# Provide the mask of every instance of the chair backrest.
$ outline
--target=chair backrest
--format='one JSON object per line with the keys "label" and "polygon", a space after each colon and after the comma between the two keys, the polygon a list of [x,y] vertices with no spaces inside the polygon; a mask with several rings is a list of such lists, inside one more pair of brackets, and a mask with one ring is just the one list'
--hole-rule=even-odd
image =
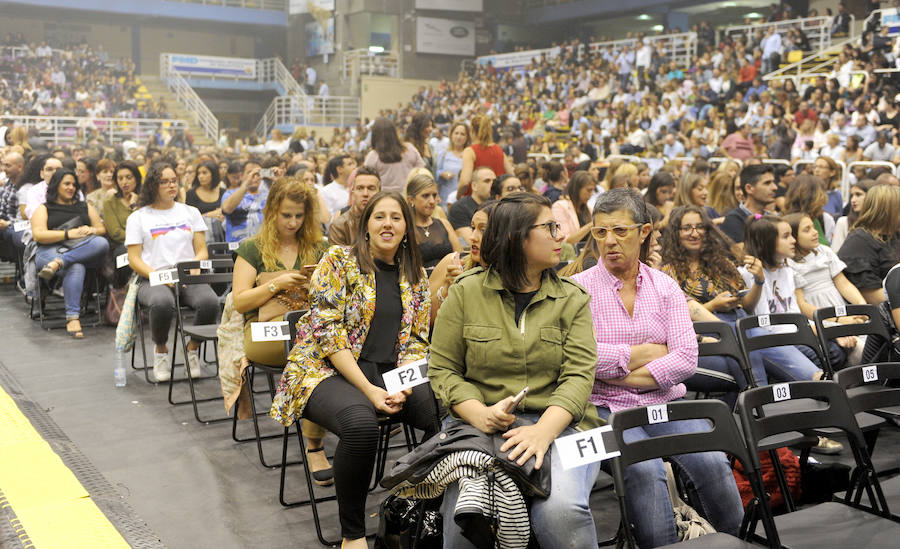
{"label": "chair backrest", "polygon": [[[754,502],[747,507],[748,512],[755,512],[756,508],[765,509],[759,503],[765,493],[760,474],[758,461],[748,450],[727,405],[718,400],[671,401],[665,405],[668,421],[703,420],[710,422],[710,428],[706,430],[658,436],[651,436],[626,443],[624,435],[626,430],[649,425],[651,407],[637,407],[614,412],[609,419],[620,456],[612,460],[613,477],[626,531],[626,538],[630,547],[634,546],[624,503],[625,489],[624,470],[630,465],[648,460],[683,454],[711,451],[723,451],[736,458],[742,463],[754,493]],[[777,534],[770,516],[766,516],[763,509],[762,520],[772,547],[779,547]]]}
{"label": "chair backrest", "polygon": [[[817,338],[810,327],[808,319],[800,313],[774,313],[767,315],[754,315],[738,319],[736,323],[737,335],[745,359],[749,365],[749,353],[757,350],[789,345],[810,347],[817,355],[821,364],[825,365],[822,349]],[[769,333],[750,336],[748,332],[753,329],[767,326],[794,326],[796,331],[787,333]]]}
{"label": "chair backrest", "polygon": [[283,318],[288,322],[290,340],[285,341],[286,351],[285,356],[289,355],[297,336],[297,330],[296,325],[300,318],[307,313],[307,310],[294,310],[286,313]]}
{"label": "chair backrest", "polygon": [[213,242],[207,244],[208,253],[210,258],[228,258],[232,257],[233,251],[231,248],[231,243],[225,242]]}
{"label": "chair backrest", "polygon": [[[839,337],[852,336],[875,335],[880,337],[882,341],[890,343],[890,336],[882,321],[876,306],[868,304],[862,305],[846,305],[846,311],[839,315],[836,307],[830,306],[817,309],[814,316],[818,338],[823,349],[827,349],[828,342]],[[838,324],[834,325],[830,322],[826,323],[826,319],[845,317],[846,316],[865,316],[869,318],[866,322],[857,324]],[[835,365],[831,364],[829,353],[823,353],[831,371],[836,371]]]}
{"label": "chair backrest", "polygon": [[[816,429],[831,427],[842,430],[847,436],[857,468],[861,473],[855,480],[860,484],[864,484],[868,490],[871,507],[877,513],[889,517],[889,510],[869,456],[866,444],[845,391],[838,383],[830,380],[817,381],[798,381],[746,390],[739,395],[736,408],[739,414],[749,449],[755,460],[760,441],[767,437],[795,431],[806,432]],[[788,401],[792,402],[790,407],[771,406],[777,402]],[[847,499],[857,484],[847,491]]]}
{"label": "chair backrest", "polygon": [[722,356],[734,359],[739,365],[748,387],[757,387],[758,385],[748,364],[740,350],[739,344],[733,329],[727,322],[693,322],[694,330],[697,335],[714,337],[718,340],[714,342],[698,342],[698,350],[699,356]]}
{"label": "chair backrest", "polygon": [[234,263],[232,259],[228,258],[207,260],[211,268],[211,272],[201,270],[200,274],[191,274],[191,269],[200,269],[202,262],[198,260],[179,262],[176,267],[178,272],[179,284],[184,285],[230,283],[233,278],[233,269]]}
{"label": "chair backrest", "polygon": [[846,391],[852,409],[856,413],[875,410],[881,408],[900,406],[900,388],[890,386],[891,381],[900,380],[900,363],[896,362],[881,363],[855,366],[846,368],[836,373],[834,381]]}

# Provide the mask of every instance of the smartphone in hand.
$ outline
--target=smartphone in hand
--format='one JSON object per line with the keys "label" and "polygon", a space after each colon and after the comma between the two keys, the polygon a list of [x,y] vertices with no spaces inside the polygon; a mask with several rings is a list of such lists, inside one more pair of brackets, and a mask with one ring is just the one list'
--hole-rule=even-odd
{"label": "smartphone in hand", "polygon": [[521,390],[514,398],[505,411],[507,413],[512,413],[518,405],[524,398],[527,393],[529,388],[527,386]]}

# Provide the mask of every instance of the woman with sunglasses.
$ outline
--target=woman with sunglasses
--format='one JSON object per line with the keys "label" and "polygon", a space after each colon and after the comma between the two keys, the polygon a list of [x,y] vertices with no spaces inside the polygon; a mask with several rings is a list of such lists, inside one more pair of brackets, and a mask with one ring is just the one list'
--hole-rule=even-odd
{"label": "woman with sunglasses", "polygon": [[[506,440],[500,450],[521,465],[534,458],[536,468],[551,467],[552,489],[548,498],[534,498],[530,505],[531,527],[541,546],[548,549],[568,547],[595,547],[597,543],[594,521],[587,502],[600,463],[564,470],[558,451],[544,456],[556,437],[573,433],[576,426],[590,426],[596,419],[588,402],[596,358],[587,296],[581,287],[557,276],[554,267],[558,264],[564,234],[553,219],[548,198],[528,193],[515,193],[496,203],[480,243],[483,266],[464,273],[454,283],[436,318],[428,374],[436,395],[451,412],[444,425],[462,421],[488,434],[500,432]],[[444,548],[472,548],[453,518],[459,491],[456,481],[446,489],[443,505],[444,523]],[[517,405],[513,398],[525,386],[527,380],[528,392]],[[522,420],[518,426],[510,428],[516,419]]]}
{"label": "woman with sunglasses", "polygon": [[[600,261],[596,266],[572,277],[588,290],[598,357],[590,401],[602,419],[608,419],[612,412],[633,407],[664,404],[682,398],[686,391],[683,381],[695,372],[698,356],[697,341],[684,295],[676,282],[662,272],[650,268],[645,263],[650,250],[652,225],[647,205],[639,191],[623,188],[601,194],[594,207],[592,234],[600,247]],[[646,548],[676,543],[677,534],[662,461],[657,459],[628,467],[625,472],[627,489],[626,501],[639,546]],[[727,457],[721,451],[674,456],[682,475],[689,479],[698,494],[699,510],[719,532],[737,534],[744,510]],[[637,440],[653,436],[708,430],[708,425],[700,420],[659,423],[626,431],[626,439]]]}

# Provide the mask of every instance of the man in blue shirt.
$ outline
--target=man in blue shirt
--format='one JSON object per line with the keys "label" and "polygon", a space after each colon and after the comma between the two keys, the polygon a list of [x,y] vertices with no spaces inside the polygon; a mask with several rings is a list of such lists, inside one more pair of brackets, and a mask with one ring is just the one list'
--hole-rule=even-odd
{"label": "man in blue shirt", "polygon": [[263,211],[268,193],[268,189],[262,186],[260,173],[261,167],[258,161],[250,159],[244,165],[241,185],[234,189],[227,190],[223,195],[221,209],[226,218],[225,232],[227,242],[237,242],[245,238],[254,236],[258,231],[262,223]]}

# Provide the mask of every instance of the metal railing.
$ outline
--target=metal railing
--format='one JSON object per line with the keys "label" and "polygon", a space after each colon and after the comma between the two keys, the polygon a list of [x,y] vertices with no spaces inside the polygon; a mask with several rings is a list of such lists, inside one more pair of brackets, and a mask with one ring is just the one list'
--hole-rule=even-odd
{"label": "metal railing", "polygon": [[798,88],[803,78],[819,77],[827,75],[831,66],[837,63],[838,56],[822,60],[811,67],[804,68],[805,65],[814,62],[822,56],[827,55],[832,52],[838,52],[842,50],[844,46],[852,43],[858,40],[859,36],[852,36],[838,43],[832,43],[829,47],[822,51],[815,52],[794,63],[792,63],[762,76],[763,80],[768,81],[778,81],[791,79]]}
{"label": "metal railing", "polygon": [[[0,46],[0,54],[5,55],[3,56],[9,55],[15,58],[26,57],[30,52],[34,57],[34,50],[27,46]],[[74,53],[67,50],[63,50],[54,48],[50,48],[52,54],[61,56],[70,53]]]}
{"label": "metal railing", "polygon": [[392,52],[377,53],[371,52],[367,49],[356,49],[344,52],[342,63],[341,80],[351,80],[351,85],[356,86],[360,76],[365,75],[385,76],[398,79],[400,75],[398,56]]}
{"label": "metal railing", "polygon": [[30,133],[51,146],[65,144],[80,144],[93,135],[101,136],[110,144],[118,144],[128,139],[140,143],[144,142],[158,130],[162,128],[172,133],[178,130],[188,130],[185,120],[126,118],[55,117],[51,116],[28,116],[8,115],[7,117],[17,126],[24,126]]}
{"label": "metal railing", "polygon": [[306,125],[337,126],[344,127],[355,123],[359,120],[361,115],[359,98],[344,96],[307,96],[302,98],[295,96],[279,96],[274,98],[256,126],[257,135],[264,137],[269,135],[273,128],[283,128],[291,132],[295,126]]}
{"label": "metal railing", "polygon": [[169,54],[160,54],[160,79],[175,96],[178,102],[193,116],[195,121],[202,129],[205,135],[214,141],[218,141],[219,135],[219,121],[181,74],[171,68]]}
{"label": "metal railing", "polygon": [[763,38],[771,28],[782,35],[783,44],[786,44],[786,35],[787,31],[796,27],[803,31],[814,51],[821,51],[831,46],[831,27],[832,17],[824,16],[819,16],[747,25],[728,26],[725,30],[725,35],[733,39],[739,36],[745,37],[748,43],[758,43],[757,37]]}
{"label": "metal railing", "polygon": [[287,12],[289,5],[289,0],[166,0],[167,2],[190,3],[228,7],[234,7]]}
{"label": "metal railing", "polygon": [[[644,37],[655,50],[661,44],[664,53],[669,60],[674,60],[679,67],[689,67],[691,59],[697,53],[697,33],[689,32]],[[516,68],[528,65],[533,59],[542,57],[555,58],[563,52],[563,47],[554,47],[478,57],[477,62],[484,65],[490,62],[497,68]],[[618,50],[625,46],[634,47],[638,45],[637,39],[633,38],[593,43],[586,45],[579,45],[577,53],[580,60],[586,50],[593,54],[599,54],[609,48]],[[566,48],[566,52],[571,51],[571,46]]]}

